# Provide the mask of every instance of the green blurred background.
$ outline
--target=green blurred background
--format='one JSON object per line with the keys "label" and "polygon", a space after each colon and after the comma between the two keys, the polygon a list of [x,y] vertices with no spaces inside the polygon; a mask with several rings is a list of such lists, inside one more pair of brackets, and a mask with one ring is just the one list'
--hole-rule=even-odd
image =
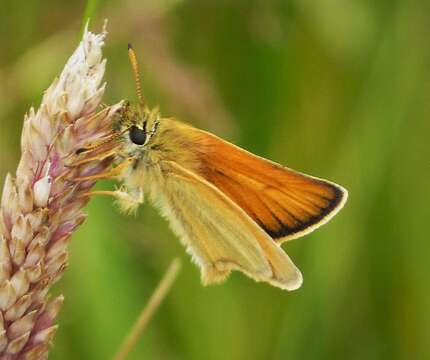
{"label": "green blurred background", "polygon": [[[301,171],[336,181],[348,189],[351,197],[345,208],[334,220],[311,235],[283,246],[304,274],[304,284],[299,290],[289,293],[255,282],[235,272],[225,284],[206,288],[200,285],[199,273],[165,223],[148,203],[143,206],[136,217],[121,216],[109,198],[96,198],[88,208],[89,218],[72,240],[69,270],[54,289],[67,297],[59,318],[60,327],[50,359],[108,359],[113,355],[173,257],[181,256],[184,266],[172,290],[129,359],[256,359],[430,359],[430,253],[428,223],[430,164],[429,156],[430,52],[430,2],[415,0],[347,1],[343,0],[245,1],[141,1],[137,0],[83,1],[1,1],[0,24],[0,90],[1,152],[0,178],[15,170],[19,157],[19,138],[23,116],[31,104],[38,105],[42,94],[75,48],[86,13],[92,16],[91,29],[100,30],[104,18],[109,18],[109,35],[104,53],[108,60],[106,103],[136,97],[126,50],[127,43],[132,41],[141,61],[144,93],[151,105],[159,104],[164,115],[172,115],[215,133],[261,155]],[[110,188],[114,185],[106,182],[99,187]]]}

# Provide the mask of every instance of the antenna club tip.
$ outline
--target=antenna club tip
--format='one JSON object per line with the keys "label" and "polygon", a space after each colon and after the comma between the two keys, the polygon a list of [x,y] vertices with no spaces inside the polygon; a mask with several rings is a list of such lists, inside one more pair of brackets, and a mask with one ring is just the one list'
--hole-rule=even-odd
{"label": "antenna club tip", "polygon": [[133,47],[131,43],[128,43],[128,50],[134,49],[133,48]]}

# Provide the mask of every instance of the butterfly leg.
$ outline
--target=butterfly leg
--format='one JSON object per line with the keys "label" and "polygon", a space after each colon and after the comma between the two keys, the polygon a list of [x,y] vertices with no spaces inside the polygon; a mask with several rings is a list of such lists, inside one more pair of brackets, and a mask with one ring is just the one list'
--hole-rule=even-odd
{"label": "butterfly leg", "polygon": [[105,159],[111,156],[114,156],[117,152],[117,150],[115,149],[110,150],[110,151],[92,156],[79,160],[73,162],[66,165],[66,167],[74,167],[82,165],[88,163],[92,161],[96,161],[96,160],[100,161]]}
{"label": "butterfly leg", "polygon": [[98,148],[99,147],[105,144],[107,144],[118,137],[118,134],[114,133],[111,133],[111,134],[105,137],[104,139],[93,142],[88,143],[84,146],[76,150],[75,155],[78,155],[83,153],[87,153]]}
{"label": "butterfly leg", "polygon": [[129,214],[134,213],[137,209],[144,201],[144,195],[142,189],[132,189],[130,190],[122,186],[121,188],[111,191],[100,190],[88,192],[81,195],[80,197],[83,197],[96,195],[111,196],[115,198],[116,202],[120,208],[121,212]]}
{"label": "butterfly leg", "polygon": [[123,172],[123,170],[129,166],[135,161],[135,157],[130,157],[128,158],[127,158],[117,166],[106,172],[93,175],[77,177],[73,179],[73,182],[79,182],[92,180],[96,180],[109,178],[113,178],[119,175]]}

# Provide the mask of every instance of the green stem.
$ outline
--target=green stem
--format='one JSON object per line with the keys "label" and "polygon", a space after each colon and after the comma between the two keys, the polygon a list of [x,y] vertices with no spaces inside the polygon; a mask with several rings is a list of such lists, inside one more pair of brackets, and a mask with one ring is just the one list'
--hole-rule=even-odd
{"label": "green stem", "polygon": [[86,25],[89,21],[90,19],[95,17],[95,13],[98,7],[100,0],[88,0],[85,9],[83,18],[80,33],[81,37],[83,33]]}

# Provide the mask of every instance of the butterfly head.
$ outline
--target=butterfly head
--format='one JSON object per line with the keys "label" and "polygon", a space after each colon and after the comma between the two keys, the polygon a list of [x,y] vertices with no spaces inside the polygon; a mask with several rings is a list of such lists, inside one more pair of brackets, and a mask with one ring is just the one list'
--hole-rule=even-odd
{"label": "butterfly head", "polygon": [[153,137],[157,132],[160,121],[160,115],[157,108],[151,110],[146,107],[142,108],[138,105],[131,104],[126,100],[118,115],[117,119],[114,123],[114,131],[123,135],[124,140],[138,147],[144,147],[150,143]]}
{"label": "butterfly head", "polygon": [[114,130],[118,133],[123,134],[123,138],[134,148],[139,147],[145,148],[151,141],[151,140],[156,133],[160,122],[160,115],[157,108],[150,110],[146,105],[142,95],[140,77],[136,55],[130,43],[128,46],[128,52],[134,75],[138,99],[138,104],[131,104],[127,101],[125,101],[114,124]]}

